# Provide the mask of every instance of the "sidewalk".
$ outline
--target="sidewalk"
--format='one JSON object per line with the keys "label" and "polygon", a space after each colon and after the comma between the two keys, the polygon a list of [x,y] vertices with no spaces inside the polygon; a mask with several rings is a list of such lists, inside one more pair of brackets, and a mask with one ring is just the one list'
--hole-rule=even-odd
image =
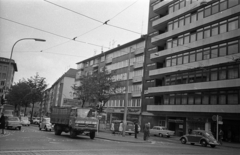
{"label": "sidewalk", "polygon": [[[126,142],[133,143],[147,143],[160,142],[162,137],[159,137],[151,136],[148,141],[144,141],[143,138],[143,133],[139,133],[137,139],[134,138],[134,134],[133,136],[130,136],[126,134],[125,137],[122,136],[118,134],[112,134],[111,131],[106,130],[102,130],[97,133],[96,138],[109,140],[112,141]],[[223,142],[223,145],[217,146],[220,147],[224,147],[240,149],[240,143],[235,143]],[[179,139],[181,137],[175,136],[173,136],[167,139],[173,142],[171,143],[181,143]]]}

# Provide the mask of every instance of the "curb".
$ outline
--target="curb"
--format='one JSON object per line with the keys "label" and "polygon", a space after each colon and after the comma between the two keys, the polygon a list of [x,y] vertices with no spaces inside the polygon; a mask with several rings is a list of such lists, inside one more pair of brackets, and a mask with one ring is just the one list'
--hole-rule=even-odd
{"label": "curb", "polygon": [[96,136],[95,138],[108,140],[111,141],[123,142],[132,143],[153,143],[150,141],[133,141],[123,140],[113,139],[102,137],[100,137]]}

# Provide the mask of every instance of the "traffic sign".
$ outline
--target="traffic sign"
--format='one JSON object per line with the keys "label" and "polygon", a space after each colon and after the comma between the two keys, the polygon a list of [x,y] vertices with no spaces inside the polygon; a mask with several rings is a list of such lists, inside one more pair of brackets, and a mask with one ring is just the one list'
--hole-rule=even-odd
{"label": "traffic sign", "polygon": [[223,121],[218,121],[218,124],[222,125],[223,123]]}

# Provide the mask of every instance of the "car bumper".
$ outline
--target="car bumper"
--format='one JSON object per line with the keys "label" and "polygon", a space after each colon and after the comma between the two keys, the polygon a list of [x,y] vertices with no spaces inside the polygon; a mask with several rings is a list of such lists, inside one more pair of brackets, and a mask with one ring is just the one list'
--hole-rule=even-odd
{"label": "car bumper", "polygon": [[23,126],[21,125],[7,125],[8,128],[17,128]]}

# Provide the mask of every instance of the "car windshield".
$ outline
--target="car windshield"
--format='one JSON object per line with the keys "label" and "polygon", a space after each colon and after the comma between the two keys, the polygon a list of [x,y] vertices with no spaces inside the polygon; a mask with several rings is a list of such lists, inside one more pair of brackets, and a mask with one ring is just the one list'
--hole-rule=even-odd
{"label": "car windshield", "polygon": [[80,117],[84,118],[87,117],[95,117],[95,111],[90,109],[77,109],[77,116]]}
{"label": "car windshield", "polygon": [[19,121],[19,118],[15,117],[9,117],[8,120],[11,121]]}

